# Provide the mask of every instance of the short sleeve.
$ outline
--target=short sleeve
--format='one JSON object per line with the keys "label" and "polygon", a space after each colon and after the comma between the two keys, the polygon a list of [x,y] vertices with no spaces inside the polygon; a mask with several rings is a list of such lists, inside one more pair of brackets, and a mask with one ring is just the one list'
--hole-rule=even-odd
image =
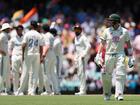
{"label": "short sleeve", "polygon": [[22,44],[27,43],[27,38],[28,34],[26,33],[23,38]]}
{"label": "short sleeve", "polygon": [[103,33],[100,37],[100,39],[106,41],[107,37],[107,31],[105,29]]}

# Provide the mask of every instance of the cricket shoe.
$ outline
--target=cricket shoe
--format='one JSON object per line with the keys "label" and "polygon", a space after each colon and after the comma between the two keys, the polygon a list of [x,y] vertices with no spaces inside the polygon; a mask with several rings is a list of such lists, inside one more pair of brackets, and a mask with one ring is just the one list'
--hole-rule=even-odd
{"label": "cricket shoe", "polygon": [[40,94],[43,93],[43,89],[38,91],[38,95],[42,95]]}
{"label": "cricket shoe", "polygon": [[123,101],[124,100],[123,96],[120,95],[114,98],[119,101]]}
{"label": "cricket shoe", "polygon": [[53,92],[49,95],[61,95],[61,93],[59,92]]}
{"label": "cricket shoe", "polygon": [[85,92],[79,92],[77,93],[74,94],[78,96],[85,95],[87,94]]}
{"label": "cricket shoe", "polygon": [[7,96],[9,94],[5,92],[1,93],[0,95],[5,96]]}
{"label": "cricket shoe", "polygon": [[23,96],[25,94],[23,92],[17,93],[19,92],[15,92],[14,95],[17,96]]}
{"label": "cricket shoe", "polygon": [[51,93],[45,92],[41,93],[41,96],[51,95]]}
{"label": "cricket shoe", "polygon": [[34,96],[37,95],[33,92],[29,92],[28,95],[30,96]]}

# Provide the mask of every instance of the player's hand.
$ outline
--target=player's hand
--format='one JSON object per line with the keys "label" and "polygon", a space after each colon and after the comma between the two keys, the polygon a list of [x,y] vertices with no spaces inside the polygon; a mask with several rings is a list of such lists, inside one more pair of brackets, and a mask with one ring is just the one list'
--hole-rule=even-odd
{"label": "player's hand", "polygon": [[0,51],[0,53],[4,56],[6,56],[6,53],[4,51]]}
{"label": "player's hand", "polygon": [[97,54],[94,60],[97,65],[101,68],[102,68],[103,64],[102,54],[101,56],[101,54]]}
{"label": "player's hand", "polygon": [[45,59],[46,56],[44,55],[42,55],[40,59],[40,63],[43,63]]}

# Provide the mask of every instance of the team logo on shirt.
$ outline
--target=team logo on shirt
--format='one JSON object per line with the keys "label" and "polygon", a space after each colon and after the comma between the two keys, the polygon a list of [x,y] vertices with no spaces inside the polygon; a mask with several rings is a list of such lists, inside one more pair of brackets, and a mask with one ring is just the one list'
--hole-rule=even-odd
{"label": "team logo on shirt", "polygon": [[120,36],[112,36],[112,42],[116,42],[115,43],[120,41]]}

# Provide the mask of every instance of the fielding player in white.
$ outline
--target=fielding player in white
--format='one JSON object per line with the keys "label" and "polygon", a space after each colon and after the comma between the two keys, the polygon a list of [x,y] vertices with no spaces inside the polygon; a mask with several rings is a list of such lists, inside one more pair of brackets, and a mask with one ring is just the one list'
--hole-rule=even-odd
{"label": "fielding player in white", "polygon": [[[28,91],[28,95],[35,95],[36,93],[37,84],[39,68],[40,68],[40,51],[43,44],[41,34],[36,31],[38,27],[37,22],[35,21],[31,21],[31,30],[27,32],[24,36],[22,44],[23,54],[26,53],[28,54],[25,54],[25,59],[23,55],[23,60],[25,64],[23,70],[23,72],[21,76],[21,81],[20,86],[18,90],[16,95],[18,95],[22,92],[25,87],[25,85],[27,80],[28,74],[29,76]],[[23,51],[26,50],[27,52]]]}
{"label": "fielding player in white", "polygon": [[[45,44],[43,48],[42,58],[41,61],[44,62],[44,73],[45,77],[44,80],[45,82],[44,83],[46,91],[40,95],[45,95],[56,94],[56,95],[60,93],[58,82],[57,76],[55,70],[56,72],[56,57],[53,46],[54,44],[54,36],[49,32],[47,32],[44,36],[44,42]],[[49,87],[52,86],[52,89]]]}
{"label": "fielding player in white", "polygon": [[10,70],[9,65],[10,67],[9,61],[8,46],[8,41],[9,35],[8,35],[10,31],[10,27],[11,28],[9,24],[8,23],[4,23],[2,26],[0,36],[0,91],[1,95],[7,95],[10,90],[10,77],[9,79],[10,75]]}
{"label": "fielding player in white", "polygon": [[53,48],[54,46],[54,50],[56,57],[57,60],[56,65],[56,70],[58,71],[56,71],[59,79],[60,77],[61,79],[61,72],[63,60],[62,46],[61,40],[58,34],[57,35],[57,30],[54,28],[53,28],[49,31],[53,34],[54,38],[54,44]]}
{"label": "fielding player in white", "polygon": [[17,90],[19,85],[19,81],[20,69],[22,69],[22,47],[23,33],[23,27],[22,25],[18,25],[16,28],[16,35],[14,38],[13,36],[9,43],[9,45],[10,53],[12,58],[11,59],[12,70],[13,78],[13,86],[14,94]]}
{"label": "fielding player in white", "polygon": [[74,30],[76,36],[74,41],[75,47],[75,63],[76,67],[78,70],[78,74],[80,81],[80,90],[77,94],[76,92],[75,95],[82,95],[86,94],[86,81],[85,68],[89,57],[88,55],[90,54],[88,54],[91,47],[89,40],[87,38],[83,32],[82,34],[82,27],[81,29],[80,25],[75,25]]}
{"label": "fielding player in white", "polygon": [[[39,81],[38,86],[38,94],[41,94],[43,92],[44,86],[44,63],[41,62],[41,65],[39,71],[39,78],[38,78],[39,80],[38,83]],[[40,31],[42,29],[41,35],[42,37],[42,41],[44,37],[44,33],[45,34],[49,31],[50,27],[48,25],[45,24],[41,26],[40,24]],[[41,53],[42,55],[42,52]]]}
{"label": "fielding player in white", "polygon": [[103,35],[101,35],[101,42],[95,60],[96,63],[100,64],[99,61],[103,61],[100,59],[102,59],[101,54],[103,47],[106,47],[105,60],[105,66],[102,72],[103,91],[104,95],[104,100],[110,100],[111,93],[112,81],[112,73],[114,69],[115,71],[115,80],[116,78],[115,87],[115,98],[118,100],[123,100],[123,95],[125,80],[126,76],[125,65],[125,55],[126,57],[124,50],[124,45],[127,44],[129,49],[128,48],[129,54],[132,54],[132,51],[130,42],[130,38],[128,32],[125,28],[121,27],[120,20],[120,16],[117,14],[111,14],[108,19],[111,25],[109,28],[105,29]]}

